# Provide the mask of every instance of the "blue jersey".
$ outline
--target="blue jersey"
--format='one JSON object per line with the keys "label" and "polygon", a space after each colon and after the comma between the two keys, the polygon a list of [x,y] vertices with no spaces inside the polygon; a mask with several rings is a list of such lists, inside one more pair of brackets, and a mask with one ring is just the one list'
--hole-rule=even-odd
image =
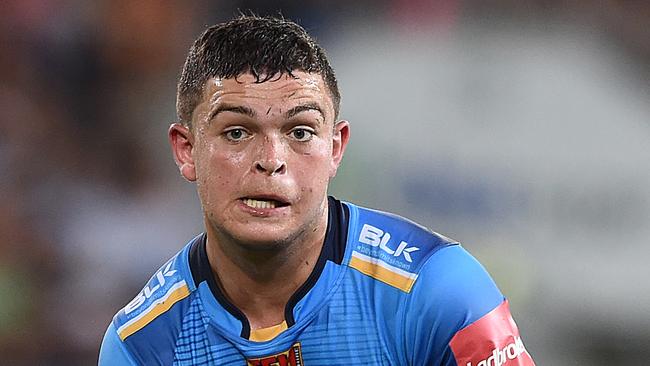
{"label": "blue jersey", "polygon": [[285,310],[285,322],[274,327],[252,331],[244,314],[228,301],[217,284],[207,258],[205,234],[197,236],[156,272],[141,292],[114,317],[105,335],[100,352],[99,365],[261,365],[458,365],[462,366],[513,365],[534,365],[522,343],[503,296],[482,266],[456,242],[398,216],[364,208],[330,198],[327,234],[321,254],[313,272],[287,303]]}

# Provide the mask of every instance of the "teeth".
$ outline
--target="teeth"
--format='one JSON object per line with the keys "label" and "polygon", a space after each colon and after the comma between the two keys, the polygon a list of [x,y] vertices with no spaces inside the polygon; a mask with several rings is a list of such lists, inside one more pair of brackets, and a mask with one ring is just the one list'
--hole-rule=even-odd
{"label": "teeth", "polygon": [[276,202],[274,201],[257,200],[253,199],[243,199],[244,204],[245,204],[250,207],[254,208],[263,209],[268,209],[275,208],[276,206]]}

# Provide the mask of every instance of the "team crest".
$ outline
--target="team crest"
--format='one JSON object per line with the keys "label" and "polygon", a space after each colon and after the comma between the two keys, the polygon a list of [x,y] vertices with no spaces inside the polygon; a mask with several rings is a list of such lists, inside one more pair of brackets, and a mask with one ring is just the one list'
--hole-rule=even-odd
{"label": "team crest", "polygon": [[301,351],[301,346],[299,342],[297,342],[288,350],[284,352],[277,354],[265,357],[253,359],[247,359],[247,366],[303,366],[303,363]]}

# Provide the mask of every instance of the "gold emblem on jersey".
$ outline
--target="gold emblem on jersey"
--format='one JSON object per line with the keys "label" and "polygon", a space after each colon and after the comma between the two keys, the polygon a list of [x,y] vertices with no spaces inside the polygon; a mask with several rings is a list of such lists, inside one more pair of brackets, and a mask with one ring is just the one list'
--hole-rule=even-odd
{"label": "gold emblem on jersey", "polygon": [[277,354],[260,358],[252,359],[247,359],[247,365],[250,366],[304,366],[301,351],[301,346],[299,342],[297,342],[288,350],[284,352]]}

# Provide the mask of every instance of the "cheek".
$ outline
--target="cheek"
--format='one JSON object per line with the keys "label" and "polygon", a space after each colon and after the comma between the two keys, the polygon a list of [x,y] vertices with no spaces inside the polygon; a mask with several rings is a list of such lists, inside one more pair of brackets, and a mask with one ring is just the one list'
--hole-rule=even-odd
{"label": "cheek", "polygon": [[320,194],[321,191],[325,190],[330,178],[331,164],[331,154],[327,148],[327,146],[322,146],[318,149],[311,149],[302,153],[300,156],[300,164],[298,178],[305,184],[301,185],[304,187],[303,192],[306,193],[316,192]]}
{"label": "cheek", "polygon": [[245,165],[249,158],[250,152],[246,150],[242,150],[238,151],[234,151],[222,152],[216,151],[213,155],[213,160],[215,160],[215,164],[219,164],[225,169],[241,170],[247,166]]}
{"label": "cheek", "polygon": [[199,185],[199,189],[206,198],[212,197],[214,198],[226,196],[236,189],[240,184],[240,178],[242,175],[245,159],[245,155],[241,153],[235,153],[231,152],[227,153],[211,150],[210,154],[206,154],[205,159],[200,160],[200,164],[197,168],[197,182]]}

